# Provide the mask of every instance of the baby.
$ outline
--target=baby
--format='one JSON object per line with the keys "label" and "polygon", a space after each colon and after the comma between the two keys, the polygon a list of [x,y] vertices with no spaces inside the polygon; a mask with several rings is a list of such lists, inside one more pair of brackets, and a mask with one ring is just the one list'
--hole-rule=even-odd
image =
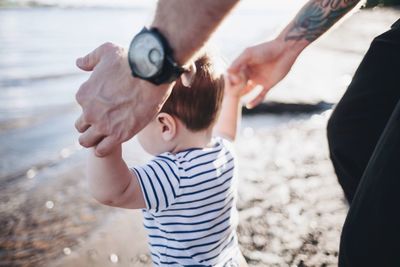
{"label": "baby", "polygon": [[99,159],[91,152],[88,163],[88,174],[89,186],[93,197],[103,204],[116,207],[135,209],[143,209],[144,225],[148,233],[151,256],[155,266],[211,266],[230,267],[247,266],[239,249],[236,232],[238,222],[236,204],[237,179],[235,159],[230,141],[235,140],[237,124],[240,116],[240,97],[247,91],[243,83],[235,85],[216,72],[209,57],[203,56],[196,60],[190,88],[185,75],[177,81],[170,96],[159,113],[138,135],[138,141],[147,152],[155,156],[153,160],[142,166],[128,167],[122,158],[121,147],[117,147],[110,155]]}

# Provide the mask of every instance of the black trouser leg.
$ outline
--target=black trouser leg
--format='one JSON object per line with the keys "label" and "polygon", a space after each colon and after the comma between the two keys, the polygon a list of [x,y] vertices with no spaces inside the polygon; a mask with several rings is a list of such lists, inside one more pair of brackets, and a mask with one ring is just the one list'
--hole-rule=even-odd
{"label": "black trouser leg", "polygon": [[392,112],[400,97],[400,27],[396,26],[389,31],[375,38],[354,76],[352,82],[341,100],[336,107],[328,123],[328,138],[331,158],[339,181],[349,202],[351,203],[359,183],[371,156]]}
{"label": "black trouser leg", "polygon": [[339,267],[363,267],[367,266],[386,267],[395,267],[400,266],[400,102],[399,102],[388,123],[367,166],[352,203],[343,228],[340,247],[339,262]]}

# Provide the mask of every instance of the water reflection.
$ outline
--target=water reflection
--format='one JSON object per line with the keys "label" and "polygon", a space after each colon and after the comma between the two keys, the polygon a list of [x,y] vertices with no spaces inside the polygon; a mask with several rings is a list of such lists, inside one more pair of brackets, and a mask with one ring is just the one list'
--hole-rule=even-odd
{"label": "water reflection", "polygon": [[118,263],[119,259],[117,255],[115,254],[111,254],[110,257],[110,261],[113,263]]}

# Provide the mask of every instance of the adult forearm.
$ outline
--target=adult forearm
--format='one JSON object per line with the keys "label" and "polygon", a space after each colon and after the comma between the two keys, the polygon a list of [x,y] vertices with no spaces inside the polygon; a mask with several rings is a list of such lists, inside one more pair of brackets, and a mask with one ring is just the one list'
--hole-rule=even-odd
{"label": "adult forearm", "polygon": [[197,50],[202,47],[212,33],[223,19],[239,0],[164,0],[160,0],[158,4],[155,17],[152,26],[158,28],[168,40],[174,52],[175,59],[181,64],[186,63]]}
{"label": "adult forearm", "polygon": [[248,103],[248,107],[253,107],[263,101],[267,92],[284,78],[290,70],[297,58],[303,50],[307,46],[319,37],[348,12],[358,4],[359,0],[311,0],[300,10],[296,16],[275,39],[255,46],[250,47],[243,51],[241,55],[234,61],[229,69],[230,75],[239,76],[241,72],[246,74],[247,78],[251,81],[253,85],[261,85],[263,88],[259,94],[252,100]]}
{"label": "adult forearm", "polygon": [[281,33],[278,38],[283,42],[297,53],[299,53],[307,46],[322,35],[347,13],[355,7],[360,1],[358,0],[311,0],[305,4],[305,6],[300,10],[296,16]]}

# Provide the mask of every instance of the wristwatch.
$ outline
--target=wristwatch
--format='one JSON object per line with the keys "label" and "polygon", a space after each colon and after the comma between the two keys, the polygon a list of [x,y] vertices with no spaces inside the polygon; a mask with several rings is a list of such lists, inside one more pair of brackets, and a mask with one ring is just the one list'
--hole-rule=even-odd
{"label": "wristwatch", "polygon": [[172,83],[174,81],[185,71],[184,67],[178,65],[173,57],[173,52],[164,36],[155,28],[147,29],[146,27],[134,37],[130,45],[128,53],[128,60],[133,76],[150,82],[156,85]]}

